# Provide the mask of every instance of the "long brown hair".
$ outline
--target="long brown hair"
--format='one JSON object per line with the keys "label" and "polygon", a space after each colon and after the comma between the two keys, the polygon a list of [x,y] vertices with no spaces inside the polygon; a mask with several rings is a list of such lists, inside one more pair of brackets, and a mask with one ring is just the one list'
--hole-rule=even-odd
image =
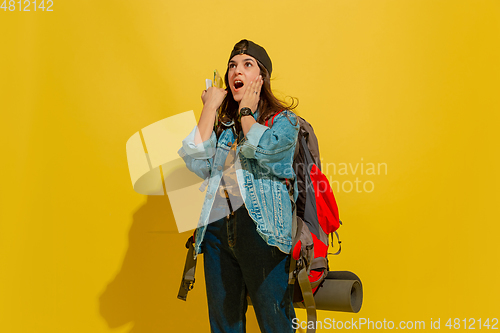
{"label": "long brown hair", "polygon": [[[282,110],[292,110],[296,108],[298,104],[298,99],[291,97],[291,103],[288,104],[278,99],[273,93],[271,89],[269,73],[262,63],[256,59],[262,76],[263,82],[260,94],[260,99],[258,104],[259,114],[257,122],[261,124],[264,124],[266,120]],[[234,100],[228,78],[229,67],[224,76],[227,94],[221,105],[220,120],[227,123],[234,119],[234,121],[237,132],[241,131],[241,125],[237,120],[239,104]],[[235,45],[235,49],[239,51],[246,51],[248,47],[248,42],[244,40]],[[220,122],[216,132],[218,138],[219,136],[225,128]],[[257,110],[251,110],[254,112]]]}

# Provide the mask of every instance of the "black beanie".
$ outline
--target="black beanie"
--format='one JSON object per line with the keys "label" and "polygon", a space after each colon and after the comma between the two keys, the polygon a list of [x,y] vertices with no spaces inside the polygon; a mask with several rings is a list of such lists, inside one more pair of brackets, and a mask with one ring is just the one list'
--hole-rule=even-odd
{"label": "black beanie", "polygon": [[244,39],[237,43],[238,44],[244,41],[248,42],[248,46],[246,50],[237,50],[233,48],[228,63],[235,55],[242,54],[247,54],[253,57],[259,61],[266,68],[270,76],[272,71],[272,62],[265,49],[259,45],[251,41]]}

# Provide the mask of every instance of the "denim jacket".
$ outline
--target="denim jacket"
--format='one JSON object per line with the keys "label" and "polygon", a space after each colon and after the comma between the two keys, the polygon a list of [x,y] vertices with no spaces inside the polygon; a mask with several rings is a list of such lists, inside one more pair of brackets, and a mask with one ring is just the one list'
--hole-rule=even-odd
{"label": "denim jacket", "polygon": [[[241,194],[248,213],[255,223],[258,232],[268,245],[276,246],[284,253],[290,253],[292,242],[292,206],[284,178],[293,179],[294,193],[294,201],[297,197],[297,186],[292,165],[299,127],[298,119],[292,111],[283,111],[276,116],[271,128],[258,123],[253,124],[246,136],[239,141],[235,150],[240,162],[235,164],[236,170],[236,176]],[[208,182],[206,193],[195,236],[195,256],[201,252],[201,245],[206,231],[216,192],[219,187],[226,158],[235,138],[230,126],[221,133],[217,143],[215,131],[207,141],[194,145],[194,139],[197,127],[193,130],[182,142],[182,146],[178,152],[189,170]],[[258,110],[253,117],[258,118]]]}

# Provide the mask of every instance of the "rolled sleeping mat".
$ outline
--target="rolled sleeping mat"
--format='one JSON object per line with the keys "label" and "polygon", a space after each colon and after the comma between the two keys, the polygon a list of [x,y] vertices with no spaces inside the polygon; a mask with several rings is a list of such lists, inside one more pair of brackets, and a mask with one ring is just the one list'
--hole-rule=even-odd
{"label": "rolled sleeping mat", "polygon": [[351,272],[345,271],[330,271],[316,292],[314,296],[316,307],[319,310],[350,312],[356,313],[360,311],[362,305],[363,295],[362,285],[361,281],[357,275]]}

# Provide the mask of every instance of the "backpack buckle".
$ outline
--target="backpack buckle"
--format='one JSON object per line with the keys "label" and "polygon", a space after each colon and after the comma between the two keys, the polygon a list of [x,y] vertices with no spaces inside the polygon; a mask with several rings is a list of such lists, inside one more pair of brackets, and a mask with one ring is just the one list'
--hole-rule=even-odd
{"label": "backpack buckle", "polygon": [[298,276],[298,272],[304,267],[303,259],[301,258],[299,258],[296,262],[296,266],[293,273],[295,277]]}
{"label": "backpack buckle", "polygon": [[193,289],[194,287],[194,285],[195,279],[191,280],[193,281],[185,281],[185,287],[187,291],[189,291]]}

